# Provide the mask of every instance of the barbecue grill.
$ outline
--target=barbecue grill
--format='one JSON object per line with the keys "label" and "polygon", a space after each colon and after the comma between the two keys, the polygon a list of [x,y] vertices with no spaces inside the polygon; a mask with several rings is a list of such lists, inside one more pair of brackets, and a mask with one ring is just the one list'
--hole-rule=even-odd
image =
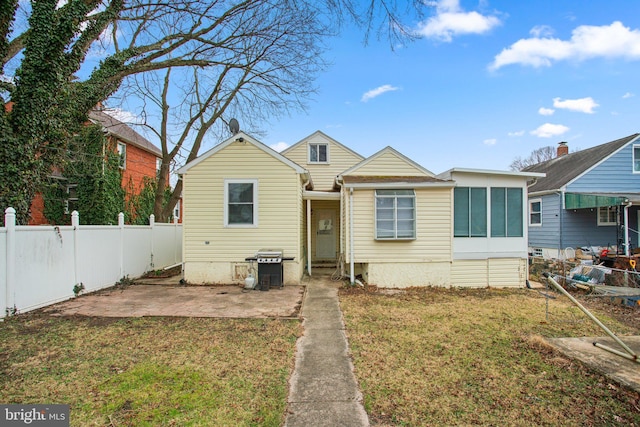
{"label": "barbecue grill", "polygon": [[283,285],[283,250],[267,249],[261,249],[256,252],[255,257],[258,264],[258,288],[263,291],[268,291],[270,287],[277,287],[281,288]]}

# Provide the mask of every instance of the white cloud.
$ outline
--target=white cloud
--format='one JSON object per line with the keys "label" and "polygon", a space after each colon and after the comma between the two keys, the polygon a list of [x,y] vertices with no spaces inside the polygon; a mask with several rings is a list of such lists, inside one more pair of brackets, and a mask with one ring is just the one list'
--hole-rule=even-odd
{"label": "white cloud", "polygon": [[459,0],[442,0],[435,2],[429,2],[428,4],[436,7],[436,15],[426,20],[419,23],[416,30],[417,34],[429,38],[434,38],[446,42],[451,42],[454,36],[468,34],[484,34],[502,23],[496,16],[486,16],[474,11],[470,12],[463,11],[459,4]]}
{"label": "white cloud", "polygon": [[585,98],[561,100],[560,98],[553,98],[553,104],[555,108],[566,109],[571,111],[580,112],[588,114],[592,114],[594,113],[593,109],[599,106],[590,96]]}
{"label": "white cloud", "polygon": [[483,144],[490,146],[492,146],[496,144],[497,143],[497,139],[493,138],[489,139],[485,139],[483,142]]}
{"label": "white cloud", "polygon": [[624,99],[630,98],[635,96],[636,95],[630,92],[628,92],[626,93],[621,97]]}
{"label": "white cloud", "polygon": [[269,146],[269,147],[278,152],[281,152],[290,146],[285,142],[278,142]]}
{"label": "white cloud", "polygon": [[132,112],[118,108],[104,108],[103,112],[118,120],[123,123],[134,124],[141,124],[143,123],[140,117]]}
{"label": "white cloud", "polygon": [[611,25],[599,26],[582,25],[574,29],[570,40],[561,40],[557,38],[551,38],[548,33],[531,30],[534,37],[519,40],[495,56],[494,61],[489,67],[490,70],[496,70],[506,65],[517,64],[535,67],[551,66],[553,62],[565,60],[573,60],[580,61],[598,57],[609,58],[622,58],[630,60],[640,60],[640,30],[625,27],[621,22],[615,21]]}
{"label": "white cloud", "polygon": [[534,26],[530,31],[530,34],[535,38],[546,37],[550,37],[554,32],[553,28],[549,26],[545,25]]}
{"label": "white cloud", "polygon": [[520,137],[524,135],[525,133],[525,131],[523,130],[520,131],[510,132],[508,134],[509,137]]}
{"label": "white cloud", "polygon": [[541,107],[542,108],[539,108],[538,112],[540,115],[549,116],[554,114],[555,110],[553,109]]}
{"label": "white cloud", "polygon": [[366,102],[389,91],[395,91],[399,89],[400,88],[396,87],[387,84],[368,91],[362,95],[361,101]]}
{"label": "white cloud", "polygon": [[537,136],[541,138],[548,138],[561,135],[567,132],[570,129],[566,126],[558,124],[545,123],[529,133],[533,135]]}

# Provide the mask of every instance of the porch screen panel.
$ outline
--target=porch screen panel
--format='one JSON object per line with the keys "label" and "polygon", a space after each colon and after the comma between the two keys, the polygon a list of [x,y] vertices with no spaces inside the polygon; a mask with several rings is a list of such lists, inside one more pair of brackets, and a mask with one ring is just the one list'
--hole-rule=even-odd
{"label": "porch screen panel", "polygon": [[523,200],[522,189],[518,188],[507,188],[507,237],[523,237]]}

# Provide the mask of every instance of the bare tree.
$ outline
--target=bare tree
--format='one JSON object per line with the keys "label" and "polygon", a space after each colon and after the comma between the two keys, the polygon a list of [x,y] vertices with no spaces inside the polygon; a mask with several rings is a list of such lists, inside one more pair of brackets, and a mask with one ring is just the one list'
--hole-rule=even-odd
{"label": "bare tree", "polygon": [[556,148],[552,146],[544,146],[546,147],[541,147],[535,150],[526,158],[518,157],[515,158],[510,165],[510,170],[515,171],[520,171],[530,166],[552,159],[556,157]]}
{"label": "bare tree", "polygon": [[157,221],[165,221],[170,217],[182,191],[182,182],[178,180],[172,191],[169,201],[165,204],[165,192],[172,167],[186,163],[196,158],[205,139],[219,140],[221,135],[229,135],[225,125],[232,116],[237,116],[249,127],[290,110],[304,108],[304,103],[315,90],[313,83],[316,75],[324,66],[321,40],[328,32],[321,23],[316,8],[296,9],[275,6],[265,2],[263,7],[254,8],[239,19],[227,22],[215,36],[219,40],[218,49],[211,55],[216,57],[216,65],[207,67],[173,67],[161,72],[145,73],[126,79],[118,95],[123,100],[128,99],[141,100],[140,113],[145,119],[145,124],[155,135],[160,144],[163,157],[156,187],[154,213]]}

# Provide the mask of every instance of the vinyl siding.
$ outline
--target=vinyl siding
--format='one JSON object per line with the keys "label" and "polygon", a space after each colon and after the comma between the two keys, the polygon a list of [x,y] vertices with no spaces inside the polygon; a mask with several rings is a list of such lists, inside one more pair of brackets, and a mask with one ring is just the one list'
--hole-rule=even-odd
{"label": "vinyl siding", "polygon": [[[383,241],[375,240],[375,190],[354,190],[354,259],[355,263],[388,262],[416,262],[449,261],[451,257],[451,236],[452,232],[451,219],[451,189],[416,189],[416,240]],[[349,260],[349,247],[347,243],[347,260]],[[346,240],[350,243],[350,237],[347,233]],[[348,219],[349,213],[348,208],[345,213]],[[346,203],[350,203],[348,193]]]}
{"label": "vinyl siding", "polygon": [[562,243],[563,248],[567,247],[594,246],[601,246],[614,245],[617,243],[616,232],[617,226],[597,226],[597,210],[585,209],[578,209],[576,210],[565,210],[563,213],[563,220]]}
{"label": "vinyl siding", "polygon": [[[283,154],[292,161],[302,166],[310,172],[315,191],[332,191],[336,176],[363,160],[343,147],[324,137],[320,134],[314,134],[303,142],[294,146]],[[324,143],[328,144],[328,153],[329,163],[308,163],[308,143]]]}
{"label": "vinyl siding", "polygon": [[486,260],[458,260],[453,262],[451,269],[451,286],[456,287],[524,287],[526,278],[527,264],[525,259],[517,258],[491,258]]}
{"label": "vinyl siding", "polygon": [[542,226],[529,226],[529,247],[552,248],[557,248],[560,244],[560,222],[561,196],[557,194],[552,194],[539,197],[531,196],[531,199],[541,199],[542,209]]}
{"label": "vinyl siding", "polygon": [[[300,262],[300,255],[302,204],[299,175],[291,168],[251,144],[235,142],[193,167],[183,176],[184,184],[183,194],[184,198],[183,224],[184,238],[184,262],[238,262],[251,255],[260,248],[274,248],[283,249],[286,256],[294,256],[296,261]],[[224,179],[258,179],[258,228],[240,228],[224,227],[223,211],[224,207]]]}
{"label": "vinyl siding", "polygon": [[633,173],[632,163],[633,155],[633,143],[629,143],[620,150],[569,185],[568,184],[566,192],[628,192],[637,193],[640,188],[640,173]]}
{"label": "vinyl siding", "polygon": [[390,152],[387,152],[356,169],[352,174],[359,176],[430,176],[423,171],[411,165],[405,160]]}

